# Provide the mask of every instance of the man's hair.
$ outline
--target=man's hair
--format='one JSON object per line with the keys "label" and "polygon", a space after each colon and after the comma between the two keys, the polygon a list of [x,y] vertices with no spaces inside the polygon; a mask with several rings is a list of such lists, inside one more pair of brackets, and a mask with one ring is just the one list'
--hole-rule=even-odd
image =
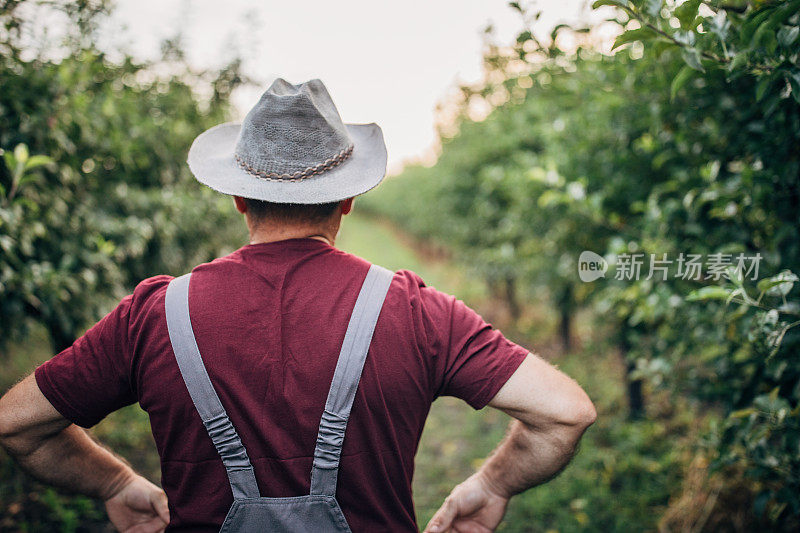
{"label": "man's hair", "polygon": [[266,220],[285,222],[316,224],[324,222],[331,217],[342,202],[335,202],[319,204],[299,204],[275,203],[254,199],[244,198],[248,212],[254,222],[259,223]]}

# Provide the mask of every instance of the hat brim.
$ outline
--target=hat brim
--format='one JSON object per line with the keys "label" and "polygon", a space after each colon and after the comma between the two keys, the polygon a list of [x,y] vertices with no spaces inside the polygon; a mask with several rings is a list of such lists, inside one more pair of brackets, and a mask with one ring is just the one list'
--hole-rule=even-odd
{"label": "hat brim", "polygon": [[234,152],[242,123],[230,122],[213,127],[199,135],[194,141],[189,151],[188,162],[190,169],[198,181],[221,193],[278,203],[317,204],[338,201],[362,194],[375,187],[381,182],[386,173],[387,153],[382,131],[377,124],[345,124],[354,145],[352,154],[343,162],[335,167],[320,174],[294,181],[266,179],[247,172],[235,161]]}

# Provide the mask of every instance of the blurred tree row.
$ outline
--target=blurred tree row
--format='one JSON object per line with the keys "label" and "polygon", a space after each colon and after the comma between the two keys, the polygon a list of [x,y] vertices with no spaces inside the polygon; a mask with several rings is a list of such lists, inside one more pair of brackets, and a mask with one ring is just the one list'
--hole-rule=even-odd
{"label": "blurred tree row", "polygon": [[[537,288],[545,289],[559,310],[563,343],[569,346],[571,321],[577,308],[590,306],[626,360],[631,417],[646,415],[642,383],[665,387],[722,413],[720,428],[703,444],[717,467],[739,465],[755,480],[754,513],[789,531],[800,523],[800,370],[796,276],[800,266],[800,1],[599,0],[594,7],[614,10],[618,35],[611,55],[602,53],[589,28],[558,26],[544,43],[528,30],[521,33],[512,47],[491,46],[485,59],[486,83],[462,88],[461,111],[454,126],[442,133],[442,153],[433,167],[412,166],[361,203],[386,214],[419,235],[440,241],[461,254],[510,301]],[[586,284],[578,276],[578,257],[585,250],[597,252],[611,263],[605,277]],[[686,271],[692,258],[703,260],[700,273]],[[518,3],[510,3],[532,23],[537,19]],[[475,112],[490,107],[485,118]]]}
{"label": "blurred tree row", "polygon": [[[166,43],[162,60],[140,63],[123,51],[97,49],[98,29],[107,16],[111,5],[106,1],[52,2],[5,0],[0,3],[0,149],[6,151],[0,167],[0,344],[23,337],[32,320],[45,324],[56,352],[70,345],[83,328],[108,307],[109,298],[119,298],[143,278],[160,273],[178,273],[240,245],[243,235],[225,198],[194,184],[184,160],[195,135],[228,117],[230,92],[243,81],[237,60],[217,71],[197,72],[188,67],[176,42]],[[32,31],[47,14],[59,14],[65,19],[63,42],[54,51],[31,43]],[[212,88],[210,97],[199,98],[197,88]]]}

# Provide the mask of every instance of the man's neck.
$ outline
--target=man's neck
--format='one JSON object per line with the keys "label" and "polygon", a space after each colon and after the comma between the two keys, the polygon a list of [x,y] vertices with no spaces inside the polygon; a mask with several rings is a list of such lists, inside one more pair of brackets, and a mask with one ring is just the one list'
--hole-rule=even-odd
{"label": "man's neck", "polygon": [[287,226],[273,226],[271,227],[260,227],[256,229],[251,229],[250,234],[250,244],[257,244],[273,242],[299,238],[310,238],[326,242],[333,247],[337,231],[334,231],[330,228],[318,228]]}

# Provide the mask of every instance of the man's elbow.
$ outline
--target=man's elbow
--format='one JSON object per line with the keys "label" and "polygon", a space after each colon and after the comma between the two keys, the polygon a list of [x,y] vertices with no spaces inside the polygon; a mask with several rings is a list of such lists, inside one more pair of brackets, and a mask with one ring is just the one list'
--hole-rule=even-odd
{"label": "man's elbow", "polygon": [[24,423],[19,413],[14,407],[7,397],[0,397],[0,447],[13,456],[17,457],[27,455],[35,449],[34,440],[32,437],[30,429]]}
{"label": "man's elbow", "polygon": [[576,446],[586,429],[596,421],[597,415],[596,409],[586,393],[572,397],[563,397],[558,401],[551,404],[552,408],[548,414],[539,413],[536,417],[531,418],[519,417],[520,421],[531,431],[538,434],[546,434],[559,441],[565,446],[570,447]]}
{"label": "man's elbow", "polygon": [[568,408],[564,409],[561,414],[560,420],[558,421],[559,425],[571,432],[576,434],[578,439],[582,433],[597,420],[597,413],[595,407],[592,402],[584,392],[577,398],[572,399],[568,404]]}
{"label": "man's elbow", "polygon": [[4,405],[3,398],[0,398],[0,446],[10,452],[15,447],[14,445],[19,436],[19,429],[7,406]]}
{"label": "man's elbow", "polygon": [[584,431],[596,421],[597,417],[597,412],[595,407],[591,400],[587,397],[576,410],[575,425]]}

